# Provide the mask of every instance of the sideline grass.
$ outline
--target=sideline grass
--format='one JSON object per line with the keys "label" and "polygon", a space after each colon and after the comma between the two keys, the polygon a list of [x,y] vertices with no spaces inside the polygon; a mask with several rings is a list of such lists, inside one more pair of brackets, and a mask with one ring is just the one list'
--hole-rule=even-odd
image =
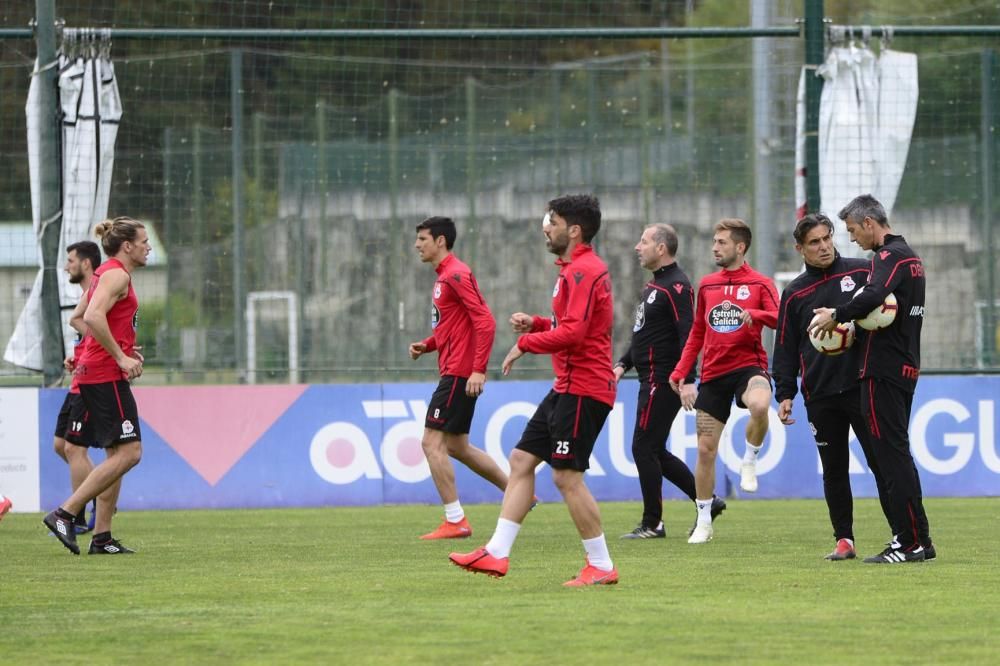
{"label": "sideline grass", "polygon": [[[116,521],[116,535],[141,553],[126,557],[72,556],[45,532],[40,514],[7,514],[0,526],[0,661],[4,664],[115,662],[136,663],[562,664],[657,663],[836,664],[852,663],[995,664],[1000,654],[1000,566],[995,555],[1000,528],[1000,498],[930,499],[926,503],[939,556],[933,563],[886,566],[826,562],[821,557],[834,546],[822,501],[733,501],[717,523],[716,540],[702,547],[685,544],[693,510],[687,503],[666,502],[668,539],[634,542],[616,538],[633,527],[642,509],[635,503],[602,503],[602,511],[621,585],[577,590],[560,587],[582,566],[582,550],[563,504],[543,503],[530,514],[515,548],[510,574],[502,581],[464,572],[446,562],[448,552],[471,550],[487,540],[499,511],[496,505],[466,507],[476,533],[469,541],[421,542],[415,536],[436,526],[440,509],[427,506],[282,510],[123,513]],[[876,502],[856,502],[856,535],[861,556],[879,551],[886,536]]]}

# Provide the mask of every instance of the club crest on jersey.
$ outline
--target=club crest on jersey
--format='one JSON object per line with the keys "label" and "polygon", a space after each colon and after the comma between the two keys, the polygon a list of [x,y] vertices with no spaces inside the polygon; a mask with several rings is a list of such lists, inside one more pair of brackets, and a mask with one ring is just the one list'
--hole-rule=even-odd
{"label": "club crest on jersey", "polygon": [[559,293],[559,282],[558,279],[556,283],[553,290],[552,297],[553,298],[557,297]]}
{"label": "club crest on jersey", "polygon": [[441,294],[441,284],[439,283],[435,283],[435,285],[433,293],[433,298],[436,300],[440,298]]}
{"label": "club crest on jersey", "polygon": [[721,333],[729,333],[737,330],[742,327],[743,323],[741,317],[744,311],[741,307],[727,300],[711,308],[707,314],[707,324],[715,331]]}
{"label": "club crest on jersey", "polygon": [[[633,332],[637,332],[641,330],[644,324],[645,304],[646,303],[640,302],[636,308],[634,325],[633,328]],[[648,301],[652,303],[652,300]]]}
{"label": "club crest on jersey", "polygon": [[441,316],[440,311],[436,305],[437,304],[432,304],[431,313],[431,325],[432,329],[436,328],[440,321]]}
{"label": "club crest on jersey", "polygon": [[122,436],[134,436],[134,426],[131,421],[126,419],[122,423]]}
{"label": "club crest on jersey", "polygon": [[850,292],[854,290],[856,286],[856,284],[851,276],[845,276],[840,283],[840,287],[842,292]]}
{"label": "club crest on jersey", "polygon": [[646,300],[647,303],[652,304],[655,302],[656,296],[656,292],[654,289],[649,295]]}
{"label": "club crest on jersey", "polygon": [[737,300],[746,300],[750,298],[750,291],[748,285],[740,285],[737,291],[737,295],[736,296]]}

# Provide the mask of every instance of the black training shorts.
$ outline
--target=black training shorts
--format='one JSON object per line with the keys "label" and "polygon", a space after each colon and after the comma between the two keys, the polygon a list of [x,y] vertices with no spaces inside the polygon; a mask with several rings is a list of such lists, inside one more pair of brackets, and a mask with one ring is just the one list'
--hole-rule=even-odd
{"label": "black training shorts", "polygon": [[455,376],[443,376],[440,381],[432,397],[425,419],[425,428],[436,430],[452,434],[469,434],[475,408],[477,397],[471,397],[466,394],[467,378]]}
{"label": "black training shorts", "polygon": [[583,470],[589,469],[589,461],[595,442],[603,427],[611,407],[592,398],[565,393],[556,393],[553,389],[542,401],[529,421],[516,447],[548,462],[552,468]]}
{"label": "black training shorts", "polygon": [[[66,433],[66,440],[77,445],[103,448],[141,441],[141,435],[137,407],[128,381],[120,381],[95,384],[80,384],[80,394],[82,398],[77,409],[70,411],[70,427]],[[74,425],[86,430],[86,435],[78,429]]]}
{"label": "black training shorts", "polygon": [[731,412],[732,403],[734,399],[738,408],[747,408],[741,399],[751,379],[757,376],[765,377],[770,386],[771,380],[769,375],[763,368],[753,367],[742,368],[700,384],[698,388],[698,395],[694,405],[697,410],[703,411],[722,423],[726,423]]}

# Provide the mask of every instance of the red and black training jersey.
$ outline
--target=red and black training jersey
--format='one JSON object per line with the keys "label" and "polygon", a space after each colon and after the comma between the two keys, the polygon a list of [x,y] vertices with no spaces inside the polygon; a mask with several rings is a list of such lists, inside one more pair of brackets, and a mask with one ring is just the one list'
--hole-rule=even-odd
{"label": "red and black training jersey", "polygon": [[[75,375],[78,384],[93,384],[119,381],[128,378],[116,361],[92,335],[87,335],[77,350]],[[130,279],[126,297],[114,303],[108,311],[106,317],[111,335],[126,356],[131,356],[134,348],[136,337],[138,301]],[[113,269],[126,270],[121,262],[111,257],[95,270],[88,294],[88,301],[92,300],[102,275]]]}
{"label": "red and black training jersey", "polygon": [[[768,367],[767,353],[761,341],[762,326],[775,328],[779,302],[776,289],[771,279],[757,272],[745,263],[740,268],[733,270],[722,269],[703,278],[698,288],[697,305],[693,326],[678,363],[669,378],[674,381],[687,377],[692,370],[701,351],[702,355],[701,381],[706,382],[741,368],[758,367],[766,371]],[[742,324],[741,317],[744,311],[749,311],[753,320],[751,325]]]}
{"label": "red and black training jersey", "polygon": [[894,294],[898,303],[896,317],[890,326],[870,332],[860,330],[861,353],[859,375],[862,379],[871,377],[887,380],[909,391],[914,391],[918,380],[920,364],[920,339],[924,314],[926,284],[922,260],[906,242],[902,236],[887,234],[882,246],[874,248],[869,281],[863,292],[849,302],[836,308],[835,319],[840,323],[864,317],[883,302],[889,293]]}
{"label": "red and black training jersey", "polygon": [[437,350],[439,354],[438,361],[440,375],[467,378],[474,372],[485,373],[493,344],[496,325],[490,310],[469,267],[451,253],[435,269],[438,276],[433,288],[431,314],[432,334],[422,342],[427,346],[427,352]]}
{"label": "red and black training jersey", "polygon": [[779,403],[796,395],[796,376],[801,375],[801,388],[804,402],[837,395],[858,386],[857,371],[860,345],[856,343],[838,356],[827,356],[817,351],[809,339],[807,328],[814,315],[814,308],[833,307],[847,303],[867,282],[871,263],[863,259],[844,258],[838,255],[827,269],[806,265],[806,270],[789,283],[782,293],[772,358],[772,372],[775,383],[775,399]]}
{"label": "red and black training jersey", "polygon": [[[687,276],[675,262],[654,271],[652,280],[646,284],[642,297],[636,308],[632,339],[629,347],[619,360],[625,371],[635,367],[640,381],[647,384],[654,383],[664,384],[680,358],[682,350],[692,327],[694,312],[694,291]],[[686,381],[693,382],[696,376],[692,369]]]}
{"label": "red and black training jersey", "polygon": [[592,398],[613,407],[616,391],[616,384],[612,367],[613,296],[610,276],[606,265],[589,244],[580,244],[574,248],[569,261],[557,260],[560,271],[553,293],[551,319],[539,316],[534,316],[532,332],[521,336],[516,344],[521,351],[538,354],[551,354],[555,380],[553,389],[558,393],[565,393]]}

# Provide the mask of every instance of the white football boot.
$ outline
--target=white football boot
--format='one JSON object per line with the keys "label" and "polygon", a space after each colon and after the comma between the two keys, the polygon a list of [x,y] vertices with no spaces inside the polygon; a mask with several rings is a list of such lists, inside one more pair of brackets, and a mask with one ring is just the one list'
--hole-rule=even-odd
{"label": "white football boot", "polygon": [[712,525],[696,525],[688,540],[688,544],[695,544],[706,543],[713,538],[714,531]]}
{"label": "white football boot", "polygon": [[741,468],[740,488],[747,493],[755,493],[758,489],[758,483],[756,471],[756,462],[743,462]]}

